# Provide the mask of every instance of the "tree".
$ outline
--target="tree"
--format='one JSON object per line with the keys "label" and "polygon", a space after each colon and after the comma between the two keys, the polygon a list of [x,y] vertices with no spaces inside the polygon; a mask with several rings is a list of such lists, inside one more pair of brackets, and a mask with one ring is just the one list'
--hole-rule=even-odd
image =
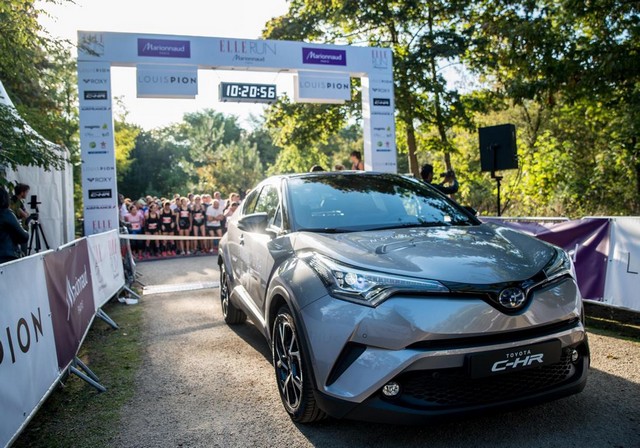
{"label": "tree", "polygon": [[418,175],[419,169],[417,157],[416,124],[424,123],[437,129],[437,138],[429,140],[427,149],[443,154],[446,166],[451,168],[450,153],[454,151],[449,134],[454,125],[470,125],[468,115],[457,91],[449,87],[441,72],[445,65],[457,62],[459,57],[466,51],[467,41],[466,27],[461,18],[468,1],[433,1],[407,0],[399,1],[347,0],[328,2],[317,0],[293,0],[290,5],[288,13],[267,23],[263,36],[270,38],[349,43],[364,42],[373,46],[389,47],[393,49],[396,105],[401,129],[405,131],[409,168],[414,175]]}
{"label": "tree", "polygon": [[132,198],[137,198],[150,194],[150,195],[171,197],[175,192],[186,192],[189,186],[189,175],[185,167],[184,160],[189,149],[180,142],[176,141],[175,136],[179,130],[178,124],[157,130],[140,132],[135,141],[135,145],[130,154],[131,161],[128,169],[119,183],[118,190],[126,196]]}
{"label": "tree", "polygon": [[[35,6],[35,1],[3,0],[0,4],[0,78],[16,106],[17,111],[34,130],[50,141],[65,146],[77,157],[77,113],[75,107],[75,70],[68,51],[64,44],[50,38],[38,23],[38,17],[44,12]],[[3,149],[0,155],[0,164],[14,169],[18,165],[32,165],[48,168],[60,167],[65,158],[64,153],[51,150],[50,146],[18,120],[11,109],[0,105],[0,136]]]}
{"label": "tree", "polygon": [[[637,3],[614,0],[604,0],[586,3],[569,0],[522,2],[513,3],[503,0],[476,2],[470,12],[468,23],[473,23],[473,43],[465,56],[465,61],[486,79],[496,95],[506,100],[505,105],[513,104],[521,116],[521,129],[525,136],[524,163],[528,157],[537,170],[527,172],[523,180],[532,182],[543,188],[555,188],[542,180],[558,177],[563,180],[563,198],[557,199],[572,212],[582,210],[589,204],[599,209],[618,210],[612,204],[621,204],[617,186],[607,188],[611,193],[594,193],[595,179],[605,182],[623,183],[628,192],[628,179],[633,179],[631,188],[635,193],[635,210],[640,209],[640,147],[637,139],[640,110],[640,68],[636,62],[640,47],[638,15],[640,7]],[[555,164],[547,164],[540,159],[554,155],[545,152],[550,146],[560,148],[555,154],[565,163],[558,172]],[[624,181],[616,180],[614,175],[601,176],[606,172],[624,176]],[[622,210],[629,210],[628,198],[623,200]],[[592,193],[599,197],[599,201],[591,202]],[[600,163],[608,160],[608,168]]]}

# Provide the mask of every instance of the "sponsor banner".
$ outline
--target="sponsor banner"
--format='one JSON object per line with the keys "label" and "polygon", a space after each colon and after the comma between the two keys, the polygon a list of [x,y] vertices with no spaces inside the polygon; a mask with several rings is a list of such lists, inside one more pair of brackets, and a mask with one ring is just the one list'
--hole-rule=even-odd
{"label": "sponsor banner", "polygon": [[198,74],[197,67],[143,66],[138,66],[136,75],[137,85],[137,98],[195,98],[198,92]]}
{"label": "sponsor banner", "polygon": [[72,245],[48,254],[44,257],[45,274],[54,335],[59,370],[66,368],[75,356],[93,319],[96,308],[94,303],[92,279],[87,240],[83,238]]}
{"label": "sponsor banner", "polygon": [[78,51],[79,57],[90,59],[95,59],[104,56],[105,50],[105,43],[104,45],[105,38],[104,33],[98,32],[92,32],[78,31]]}
{"label": "sponsor banner", "polygon": [[[102,306],[120,290],[125,285],[125,281],[120,246],[119,234],[117,230],[113,230],[106,232],[91,236],[87,238],[90,259],[93,293],[96,310]],[[106,223],[91,223],[103,228],[107,227]]]}
{"label": "sponsor banner", "polygon": [[[363,78],[362,87],[363,116],[365,151],[365,169],[370,170],[388,172],[397,172],[397,151],[395,139],[395,122],[393,94],[393,83],[392,78],[377,77]],[[376,52],[370,49],[373,63],[374,55],[377,55],[377,64],[382,65],[384,61],[384,51]]]}
{"label": "sponsor banner", "polygon": [[640,311],[640,296],[637,292],[640,288],[640,217],[617,217],[610,219],[610,241],[611,247],[605,285],[604,302],[612,305]]}
{"label": "sponsor banner", "polygon": [[488,221],[526,233],[563,248],[571,255],[574,262],[579,289],[584,299],[602,301],[605,289],[605,281],[608,263],[609,243],[609,220],[605,218],[588,218],[551,224],[530,222],[504,221],[499,219],[485,219]]}
{"label": "sponsor banner", "polygon": [[[115,169],[115,149],[111,103],[110,66],[109,62],[78,62],[78,78],[80,97],[80,142],[82,165],[82,183],[84,206],[84,227],[85,235],[91,235],[98,232],[118,228],[117,197],[117,181]],[[104,229],[105,223],[111,226]],[[86,217],[91,214],[90,220]]]}
{"label": "sponsor banner", "polygon": [[327,65],[338,66],[347,66],[347,59],[346,50],[342,50],[316,47],[312,48],[302,47],[302,60],[303,64]]}
{"label": "sponsor banner", "polygon": [[42,253],[3,265],[0,269],[0,288],[3,300],[0,300],[0,401],[2,409],[2,418],[0,418],[0,446],[6,446],[34,411],[42,398],[59,376],[54,337],[46,286]]}
{"label": "sponsor banner", "polygon": [[339,74],[316,72],[301,72],[293,78],[295,83],[294,96],[295,102],[316,103],[341,103],[351,98],[351,86],[349,74]]}
{"label": "sponsor banner", "polygon": [[371,60],[372,68],[377,71],[387,70],[387,71],[392,69],[392,53],[390,49],[376,48],[370,48],[371,56]]}
{"label": "sponsor banner", "polygon": [[276,41],[218,38],[213,41],[214,54],[225,64],[240,66],[272,66],[278,63],[276,60],[278,55],[278,46],[284,44]]}
{"label": "sponsor banner", "polygon": [[185,59],[191,58],[191,42],[188,40],[163,39],[137,38],[137,44],[138,56],[145,57],[187,58]]}

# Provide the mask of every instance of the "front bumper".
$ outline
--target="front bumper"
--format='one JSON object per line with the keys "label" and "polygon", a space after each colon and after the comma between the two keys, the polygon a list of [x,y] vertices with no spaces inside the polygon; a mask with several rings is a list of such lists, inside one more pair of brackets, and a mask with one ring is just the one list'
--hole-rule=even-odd
{"label": "front bumper", "polygon": [[[454,416],[471,416],[483,413],[489,410],[501,411],[539,404],[572,395],[581,392],[586,384],[590,358],[584,355],[575,366],[573,374],[566,379],[547,387],[542,387],[537,390],[522,391],[509,397],[502,395],[488,397],[489,392],[497,390],[498,382],[505,378],[497,377],[492,378],[494,384],[485,389],[482,381],[476,382],[466,382],[456,385],[450,384],[448,388],[454,387],[471,391],[470,396],[474,395],[473,389],[487,396],[487,399],[481,402],[452,405],[409,405],[403,391],[396,399],[387,399],[379,391],[361,403],[355,403],[336,398],[317,391],[315,397],[320,407],[332,417],[391,424],[418,424],[427,421],[432,422]],[[431,376],[433,372],[423,372],[425,380]],[[535,372],[527,369],[528,375],[533,376]],[[512,378],[511,385],[515,383],[515,378]],[[411,396],[408,400],[413,400],[416,396]],[[448,392],[443,391],[443,397]],[[398,379],[401,384],[403,379]]]}
{"label": "front bumper", "polygon": [[[400,421],[472,412],[489,407],[506,407],[555,398],[579,392],[585,385],[589,361],[588,341],[581,319],[580,295],[574,281],[568,280],[535,292],[527,307],[518,315],[506,315],[482,300],[466,297],[393,297],[376,308],[370,308],[324,296],[300,308],[298,314],[302,324],[313,369],[319,404],[327,413],[333,416],[389,422],[391,414],[399,416]],[[478,394],[474,390],[501,390],[500,383],[490,384],[494,377],[472,381],[468,378],[466,360],[470,355],[504,349],[514,349],[557,339],[565,355],[569,348],[577,348],[581,356],[577,364],[565,365],[565,374],[529,387],[522,387],[522,383],[532,383],[526,376],[538,377],[537,368],[499,376],[500,380],[514,383],[509,394],[494,393]],[[381,388],[390,381],[397,381],[402,389],[401,395],[392,401],[381,396]],[[434,393],[454,397],[443,401],[433,399]]]}

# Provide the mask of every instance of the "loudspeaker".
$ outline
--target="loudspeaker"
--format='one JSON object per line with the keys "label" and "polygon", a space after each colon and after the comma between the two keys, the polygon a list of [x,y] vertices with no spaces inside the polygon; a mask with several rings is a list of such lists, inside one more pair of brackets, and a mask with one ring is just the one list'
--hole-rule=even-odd
{"label": "loudspeaker", "polygon": [[481,162],[481,171],[498,171],[518,168],[515,125],[511,124],[501,125],[479,128],[479,138]]}

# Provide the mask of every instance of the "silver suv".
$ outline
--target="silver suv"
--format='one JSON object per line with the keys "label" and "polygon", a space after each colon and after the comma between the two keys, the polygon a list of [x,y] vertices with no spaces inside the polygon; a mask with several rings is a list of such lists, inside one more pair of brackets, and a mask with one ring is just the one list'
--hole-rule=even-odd
{"label": "silver suv", "polygon": [[280,176],[267,179],[251,192],[228,224],[228,231],[219,244],[220,296],[224,318],[228,324],[241,324],[249,317],[271,345],[276,379],[284,407],[294,421],[303,423],[316,421],[326,416],[384,422],[419,422],[423,419],[538,403],[580,392],[585,386],[590,361],[581,300],[571,260],[563,250],[512,230],[479,222],[473,214],[424,183],[406,177],[384,173],[342,172]]}

